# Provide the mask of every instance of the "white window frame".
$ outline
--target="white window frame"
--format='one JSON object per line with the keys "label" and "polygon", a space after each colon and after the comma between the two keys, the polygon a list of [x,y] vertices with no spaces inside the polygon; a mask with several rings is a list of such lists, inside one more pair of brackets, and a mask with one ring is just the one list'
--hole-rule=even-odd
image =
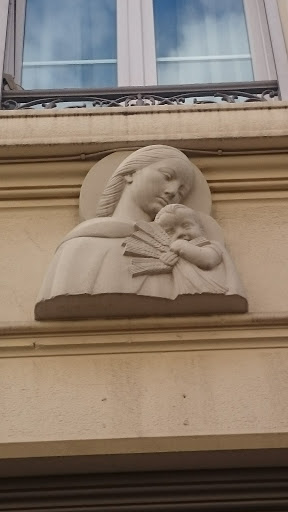
{"label": "white window frame", "polygon": [[154,30],[153,5],[152,0],[117,0],[117,40],[118,80],[118,86],[130,86],[153,85],[157,84],[156,59],[155,51]]}
{"label": "white window frame", "polygon": [[[134,86],[157,85],[153,6],[153,0],[117,0],[117,51],[118,73],[118,86]],[[255,80],[272,80],[278,78],[282,99],[288,99],[288,60],[278,7],[277,0],[244,0],[244,5]],[[4,72],[14,75],[16,83],[21,83],[21,76],[26,0],[0,0],[0,75],[3,68],[4,39],[7,31]]]}
{"label": "white window frame", "polygon": [[6,48],[4,62],[4,72],[13,76],[16,83],[20,84],[21,80],[22,66],[22,60],[24,37],[25,11],[26,7],[26,0],[9,0],[9,7],[7,27]]}
{"label": "white window frame", "polygon": [[276,70],[273,56],[273,52],[269,32],[268,24],[265,7],[263,0],[244,0],[244,5],[250,49],[252,58],[252,64],[255,80],[271,80],[276,79]]}
{"label": "white window frame", "polygon": [[282,100],[288,100],[288,58],[284,35],[283,32],[279,8],[277,0],[264,0],[272,46],[273,50],[274,58],[281,97]]}
{"label": "white window frame", "polygon": [[0,4],[0,81],[1,79],[0,86],[0,100],[1,102],[1,97],[3,78],[4,59],[6,40],[7,26],[8,20],[9,0],[3,0]]}

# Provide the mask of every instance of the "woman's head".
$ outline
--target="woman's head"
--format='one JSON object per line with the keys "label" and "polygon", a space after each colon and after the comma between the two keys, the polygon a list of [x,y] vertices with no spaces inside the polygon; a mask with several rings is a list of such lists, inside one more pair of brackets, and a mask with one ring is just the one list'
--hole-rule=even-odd
{"label": "woman's head", "polygon": [[121,198],[124,191],[132,202],[153,220],[158,211],[167,204],[181,202],[186,196],[192,188],[194,175],[194,167],[183,153],[177,149],[169,146],[157,145],[142,148],[129,155],[118,167],[108,182],[101,197],[96,214],[97,217],[106,217],[112,215]]}

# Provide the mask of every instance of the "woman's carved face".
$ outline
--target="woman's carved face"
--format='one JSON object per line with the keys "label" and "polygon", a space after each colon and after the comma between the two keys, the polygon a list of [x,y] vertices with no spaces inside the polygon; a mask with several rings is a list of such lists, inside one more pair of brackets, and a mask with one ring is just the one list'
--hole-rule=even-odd
{"label": "woman's carved face", "polygon": [[165,206],[172,203],[181,203],[185,198],[191,189],[193,180],[193,171],[191,167],[191,171],[178,160],[168,159],[157,162],[137,171],[130,177],[129,183],[131,197],[135,204],[143,210],[153,220],[156,214]]}

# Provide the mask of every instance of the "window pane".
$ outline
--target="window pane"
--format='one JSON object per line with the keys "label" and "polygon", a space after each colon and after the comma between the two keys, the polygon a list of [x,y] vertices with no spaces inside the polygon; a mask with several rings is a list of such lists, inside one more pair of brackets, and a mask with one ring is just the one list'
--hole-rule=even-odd
{"label": "window pane", "polygon": [[24,68],[23,73],[22,83],[24,83],[26,89],[42,89],[65,88],[69,87],[74,88],[81,88],[83,87],[94,88],[96,82],[98,88],[107,86],[107,82],[110,84],[116,84],[117,80],[116,73],[116,67],[112,64],[95,64],[93,65],[80,65],[34,66]]}
{"label": "window pane", "polygon": [[154,0],[155,35],[158,79],[158,84],[201,83],[239,81],[248,81],[253,80],[253,70],[244,10],[243,0]]}
{"label": "window pane", "polygon": [[48,88],[83,87],[104,87],[117,85],[116,0],[27,0],[25,28],[22,86],[27,89]]}

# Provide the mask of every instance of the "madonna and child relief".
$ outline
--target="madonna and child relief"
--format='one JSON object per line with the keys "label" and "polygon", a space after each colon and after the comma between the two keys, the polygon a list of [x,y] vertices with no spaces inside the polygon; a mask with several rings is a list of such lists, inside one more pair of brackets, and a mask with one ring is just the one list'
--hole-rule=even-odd
{"label": "madonna and child relief", "polygon": [[247,303],[242,286],[230,256],[225,248],[221,228],[209,214],[211,209],[211,197],[208,185],[199,169],[179,149],[162,145],[151,145],[131,153],[127,151],[111,154],[92,167],[83,183],[80,196],[80,215],[84,220],[63,238],[57,249],[46,274],[35,308],[35,318],[39,320],[101,317],[209,314],[226,313],[243,313],[247,311]]}

